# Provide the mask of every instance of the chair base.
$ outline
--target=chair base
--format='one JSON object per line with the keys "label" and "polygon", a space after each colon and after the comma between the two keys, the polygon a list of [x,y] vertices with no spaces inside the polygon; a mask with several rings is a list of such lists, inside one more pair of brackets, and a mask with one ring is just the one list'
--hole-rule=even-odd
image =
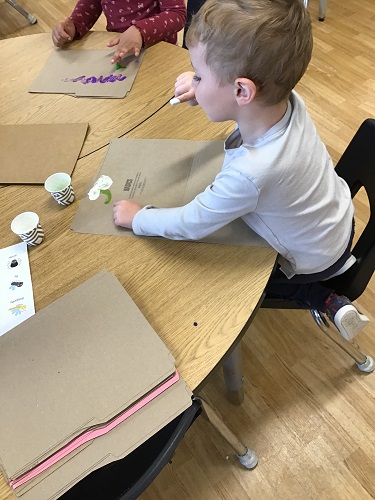
{"label": "chair base", "polygon": [[360,370],[364,372],[369,373],[373,372],[375,368],[375,364],[374,360],[371,356],[367,355],[366,356],[366,360],[364,363],[360,363],[356,362],[356,364],[359,369]]}
{"label": "chair base", "polygon": [[331,326],[324,313],[315,309],[310,310],[310,311],[316,323],[323,332],[350,356],[353,358],[359,370],[367,373],[371,373],[375,369],[375,365],[374,361],[372,357],[364,354],[358,349],[350,342],[342,338],[340,334],[332,329]]}
{"label": "chair base", "polygon": [[238,458],[241,464],[248,469],[253,469],[257,466],[258,462],[258,458],[256,454],[253,450],[247,448],[247,452],[243,455],[237,455]]}
{"label": "chair base", "polygon": [[258,463],[258,459],[255,451],[249,448],[243,443],[238,438],[226,425],[222,419],[214,409],[205,400],[200,397],[198,397],[203,409],[205,417],[214,428],[215,428],[228,444],[235,452],[237,457],[242,465],[248,469],[254,469]]}
{"label": "chair base", "polygon": [[28,20],[30,24],[34,24],[37,23],[37,18],[30,14],[21,7],[18,3],[13,0],[4,0],[15,9]]}

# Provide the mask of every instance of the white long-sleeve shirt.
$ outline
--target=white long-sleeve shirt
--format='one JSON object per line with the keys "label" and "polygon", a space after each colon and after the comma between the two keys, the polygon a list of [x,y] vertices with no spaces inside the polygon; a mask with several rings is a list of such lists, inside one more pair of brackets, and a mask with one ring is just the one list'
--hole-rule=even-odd
{"label": "white long-sleeve shirt", "polygon": [[243,144],[239,129],[235,130],[225,141],[225,157],[221,171],[210,185],[192,201],[185,206],[165,209],[147,206],[137,213],[133,220],[133,230],[135,234],[147,236],[161,236],[171,239],[198,240],[217,230],[233,220],[240,217],[257,233],[279,252],[281,268],[288,277],[298,274],[308,274],[322,271],[334,264],[343,253],[349,242],[354,211],[350,191],[345,181],[336,174],[330,157],[316,130],[302,100],[296,92],[292,92],[285,116],[264,135],[253,143]]}

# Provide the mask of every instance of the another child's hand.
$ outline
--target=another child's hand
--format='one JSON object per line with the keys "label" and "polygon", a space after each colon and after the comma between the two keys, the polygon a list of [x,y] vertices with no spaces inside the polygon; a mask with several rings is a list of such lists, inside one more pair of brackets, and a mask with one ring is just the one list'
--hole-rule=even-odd
{"label": "another child's hand", "polygon": [[190,105],[193,106],[198,104],[195,98],[195,90],[192,85],[193,78],[195,73],[191,71],[180,74],[177,78],[175,84],[175,97],[178,97],[181,103],[185,102]]}
{"label": "another child's hand", "polygon": [[141,210],[142,207],[137,203],[135,202],[124,200],[120,200],[122,201],[115,202],[113,209],[114,221],[115,225],[131,229],[132,227],[132,223],[133,219],[137,212]]}
{"label": "another child's hand", "polygon": [[71,42],[73,40],[76,33],[76,29],[73,21],[69,18],[64,18],[64,20],[55,26],[52,31],[52,38],[53,42],[56,47],[61,47],[67,43]]}
{"label": "another child's hand", "polygon": [[118,45],[118,47],[114,55],[111,60],[111,63],[114,64],[120,61],[125,55],[134,51],[134,55],[137,57],[140,53],[143,44],[143,40],[140,31],[134,26],[130,26],[127,30],[117,37],[113,39],[109,42],[107,44],[108,47],[112,47]]}

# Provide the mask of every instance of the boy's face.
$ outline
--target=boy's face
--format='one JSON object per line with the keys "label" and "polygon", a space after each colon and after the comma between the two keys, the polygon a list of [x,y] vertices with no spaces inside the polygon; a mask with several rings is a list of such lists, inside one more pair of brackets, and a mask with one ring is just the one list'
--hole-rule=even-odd
{"label": "boy's face", "polygon": [[220,122],[228,120],[236,120],[235,111],[237,107],[235,96],[235,88],[234,84],[219,85],[216,77],[205,62],[205,46],[200,43],[198,45],[189,49],[190,56],[195,75],[192,84],[195,90],[195,97],[198,103],[202,108],[210,120],[216,122]]}

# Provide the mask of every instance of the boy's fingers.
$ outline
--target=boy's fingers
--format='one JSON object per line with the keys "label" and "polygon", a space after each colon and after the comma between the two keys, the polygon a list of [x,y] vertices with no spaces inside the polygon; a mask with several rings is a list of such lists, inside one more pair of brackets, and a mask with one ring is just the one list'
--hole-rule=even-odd
{"label": "boy's fingers", "polygon": [[177,82],[181,80],[191,79],[193,73],[191,72],[184,72],[177,76],[176,81]]}
{"label": "boy's fingers", "polygon": [[179,94],[176,90],[175,95],[180,101],[181,102],[185,102],[196,99],[195,98],[195,92],[190,89],[188,92],[184,92],[180,94]]}

